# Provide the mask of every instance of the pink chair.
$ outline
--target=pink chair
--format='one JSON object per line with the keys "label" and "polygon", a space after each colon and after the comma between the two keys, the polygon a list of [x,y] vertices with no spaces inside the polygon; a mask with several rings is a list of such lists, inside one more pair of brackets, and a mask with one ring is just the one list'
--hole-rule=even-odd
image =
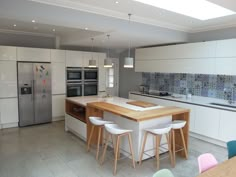
{"label": "pink chair", "polygon": [[215,167],[218,163],[214,156],[213,155],[209,153],[204,153],[206,154],[203,154],[198,157],[199,173],[202,173],[210,169],[211,168]]}

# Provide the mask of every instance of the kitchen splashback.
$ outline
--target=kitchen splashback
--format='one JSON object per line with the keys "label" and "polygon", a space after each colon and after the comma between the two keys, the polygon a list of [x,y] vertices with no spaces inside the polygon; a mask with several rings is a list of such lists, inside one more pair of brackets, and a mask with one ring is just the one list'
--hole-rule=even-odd
{"label": "kitchen splashback", "polygon": [[145,85],[149,86],[149,89],[155,90],[166,91],[179,94],[186,94],[186,89],[188,89],[188,92],[194,95],[199,96],[209,97],[223,99],[229,99],[233,98],[235,101],[236,97],[236,76],[222,75],[216,75],[194,74],[182,74],[178,73],[174,74],[164,73],[142,73],[142,84]]}

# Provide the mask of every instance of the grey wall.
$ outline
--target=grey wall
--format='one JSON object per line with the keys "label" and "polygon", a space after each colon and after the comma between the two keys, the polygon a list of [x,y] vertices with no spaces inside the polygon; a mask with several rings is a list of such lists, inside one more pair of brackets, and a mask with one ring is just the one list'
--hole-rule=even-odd
{"label": "grey wall", "polygon": [[50,37],[36,36],[24,34],[16,34],[0,32],[0,45],[14,46],[27,47],[44,48],[55,48],[55,39],[54,37]]}
{"label": "grey wall", "polygon": [[188,42],[199,42],[203,41],[220,40],[225,39],[236,38],[236,27],[233,27],[229,28],[223,29],[208,31],[195,33],[191,34],[190,32],[188,39]]}
{"label": "grey wall", "polygon": [[[138,90],[139,87],[138,87],[142,82],[142,73],[138,73],[134,71],[134,68],[125,68],[123,67],[124,63],[124,58],[128,56],[128,51],[123,51],[125,52],[120,53],[119,62],[120,60],[119,78],[119,96],[121,97],[128,98],[128,92],[131,91]],[[133,58],[135,54],[135,50],[131,50],[131,55]]]}

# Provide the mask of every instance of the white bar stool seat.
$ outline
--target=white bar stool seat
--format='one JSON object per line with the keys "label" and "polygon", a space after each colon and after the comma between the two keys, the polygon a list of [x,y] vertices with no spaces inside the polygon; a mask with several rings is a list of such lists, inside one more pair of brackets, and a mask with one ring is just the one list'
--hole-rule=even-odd
{"label": "white bar stool seat", "polygon": [[135,164],[134,157],[132,141],[131,132],[134,130],[129,130],[120,128],[117,124],[105,124],[105,128],[107,132],[106,143],[104,148],[102,157],[101,162],[101,164],[103,164],[107,148],[109,140],[109,138],[113,135],[117,136],[116,141],[116,146],[114,150],[115,157],[114,162],[114,168],[113,173],[115,176],[117,169],[117,161],[119,156],[120,150],[119,151],[120,143],[120,138],[127,135],[128,137],[129,142],[130,152],[132,158],[133,168],[135,168]]}
{"label": "white bar stool seat", "polygon": [[[183,132],[183,128],[185,127],[186,123],[186,121],[182,120],[174,120],[171,125],[172,127],[172,137],[171,135],[172,143],[173,155],[174,167],[176,163],[176,152],[183,151],[184,149],[185,156],[187,160],[188,156],[185,140]],[[180,146],[180,149],[176,150],[175,135],[175,131],[176,131],[179,130],[180,132],[182,142],[182,146]]]}
{"label": "white bar stool seat", "polygon": [[101,133],[104,127],[104,125],[113,123],[114,122],[104,120],[100,117],[95,117],[91,116],[90,118],[89,116],[89,121],[91,122],[92,126],[90,134],[88,141],[87,147],[87,151],[91,150],[90,149],[91,140],[94,132],[94,128],[96,127],[98,128],[98,132],[97,147],[96,159],[98,160],[100,146],[101,138]]}
{"label": "white bar stool seat", "polygon": [[157,163],[157,169],[159,169],[159,149],[162,136],[163,135],[165,135],[167,140],[168,147],[170,160],[173,167],[172,151],[171,148],[170,132],[172,127],[171,124],[161,124],[159,125],[158,125],[153,128],[145,129],[144,139],[143,141],[141,153],[140,158],[139,164],[141,165],[143,157],[143,154],[148,151],[150,151],[151,150],[146,150],[145,152],[145,147],[148,134],[149,134],[153,135],[156,139],[156,147],[155,147]]}

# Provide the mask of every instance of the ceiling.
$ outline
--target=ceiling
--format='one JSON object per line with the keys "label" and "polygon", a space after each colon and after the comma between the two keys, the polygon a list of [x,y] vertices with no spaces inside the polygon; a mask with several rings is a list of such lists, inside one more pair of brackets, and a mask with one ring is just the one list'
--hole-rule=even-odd
{"label": "ceiling", "polygon": [[[202,31],[206,31],[236,26],[236,15],[203,21],[146,5],[130,0],[118,0],[118,4],[113,0],[26,0],[0,0],[0,31],[6,31],[16,33],[27,33],[52,37],[56,36],[60,37],[60,41],[61,45],[80,46],[91,46],[91,37],[95,38],[94,46],[101,47],[107,47],[107,41],[106,34],[111,34],[109,46],[113,48],[127,48],[128,44],[128,40],[131,40],[132,47],[155,45],[169,43],[187,42],[188,38],[188,33],[194,33]],[[208,0],[232,10],[236,12],[236,2],[233,0]],[[131,17],[131,25],[128,24],[128,13],[134,14]],[[33,18],[36,22],[32,23]]]}

